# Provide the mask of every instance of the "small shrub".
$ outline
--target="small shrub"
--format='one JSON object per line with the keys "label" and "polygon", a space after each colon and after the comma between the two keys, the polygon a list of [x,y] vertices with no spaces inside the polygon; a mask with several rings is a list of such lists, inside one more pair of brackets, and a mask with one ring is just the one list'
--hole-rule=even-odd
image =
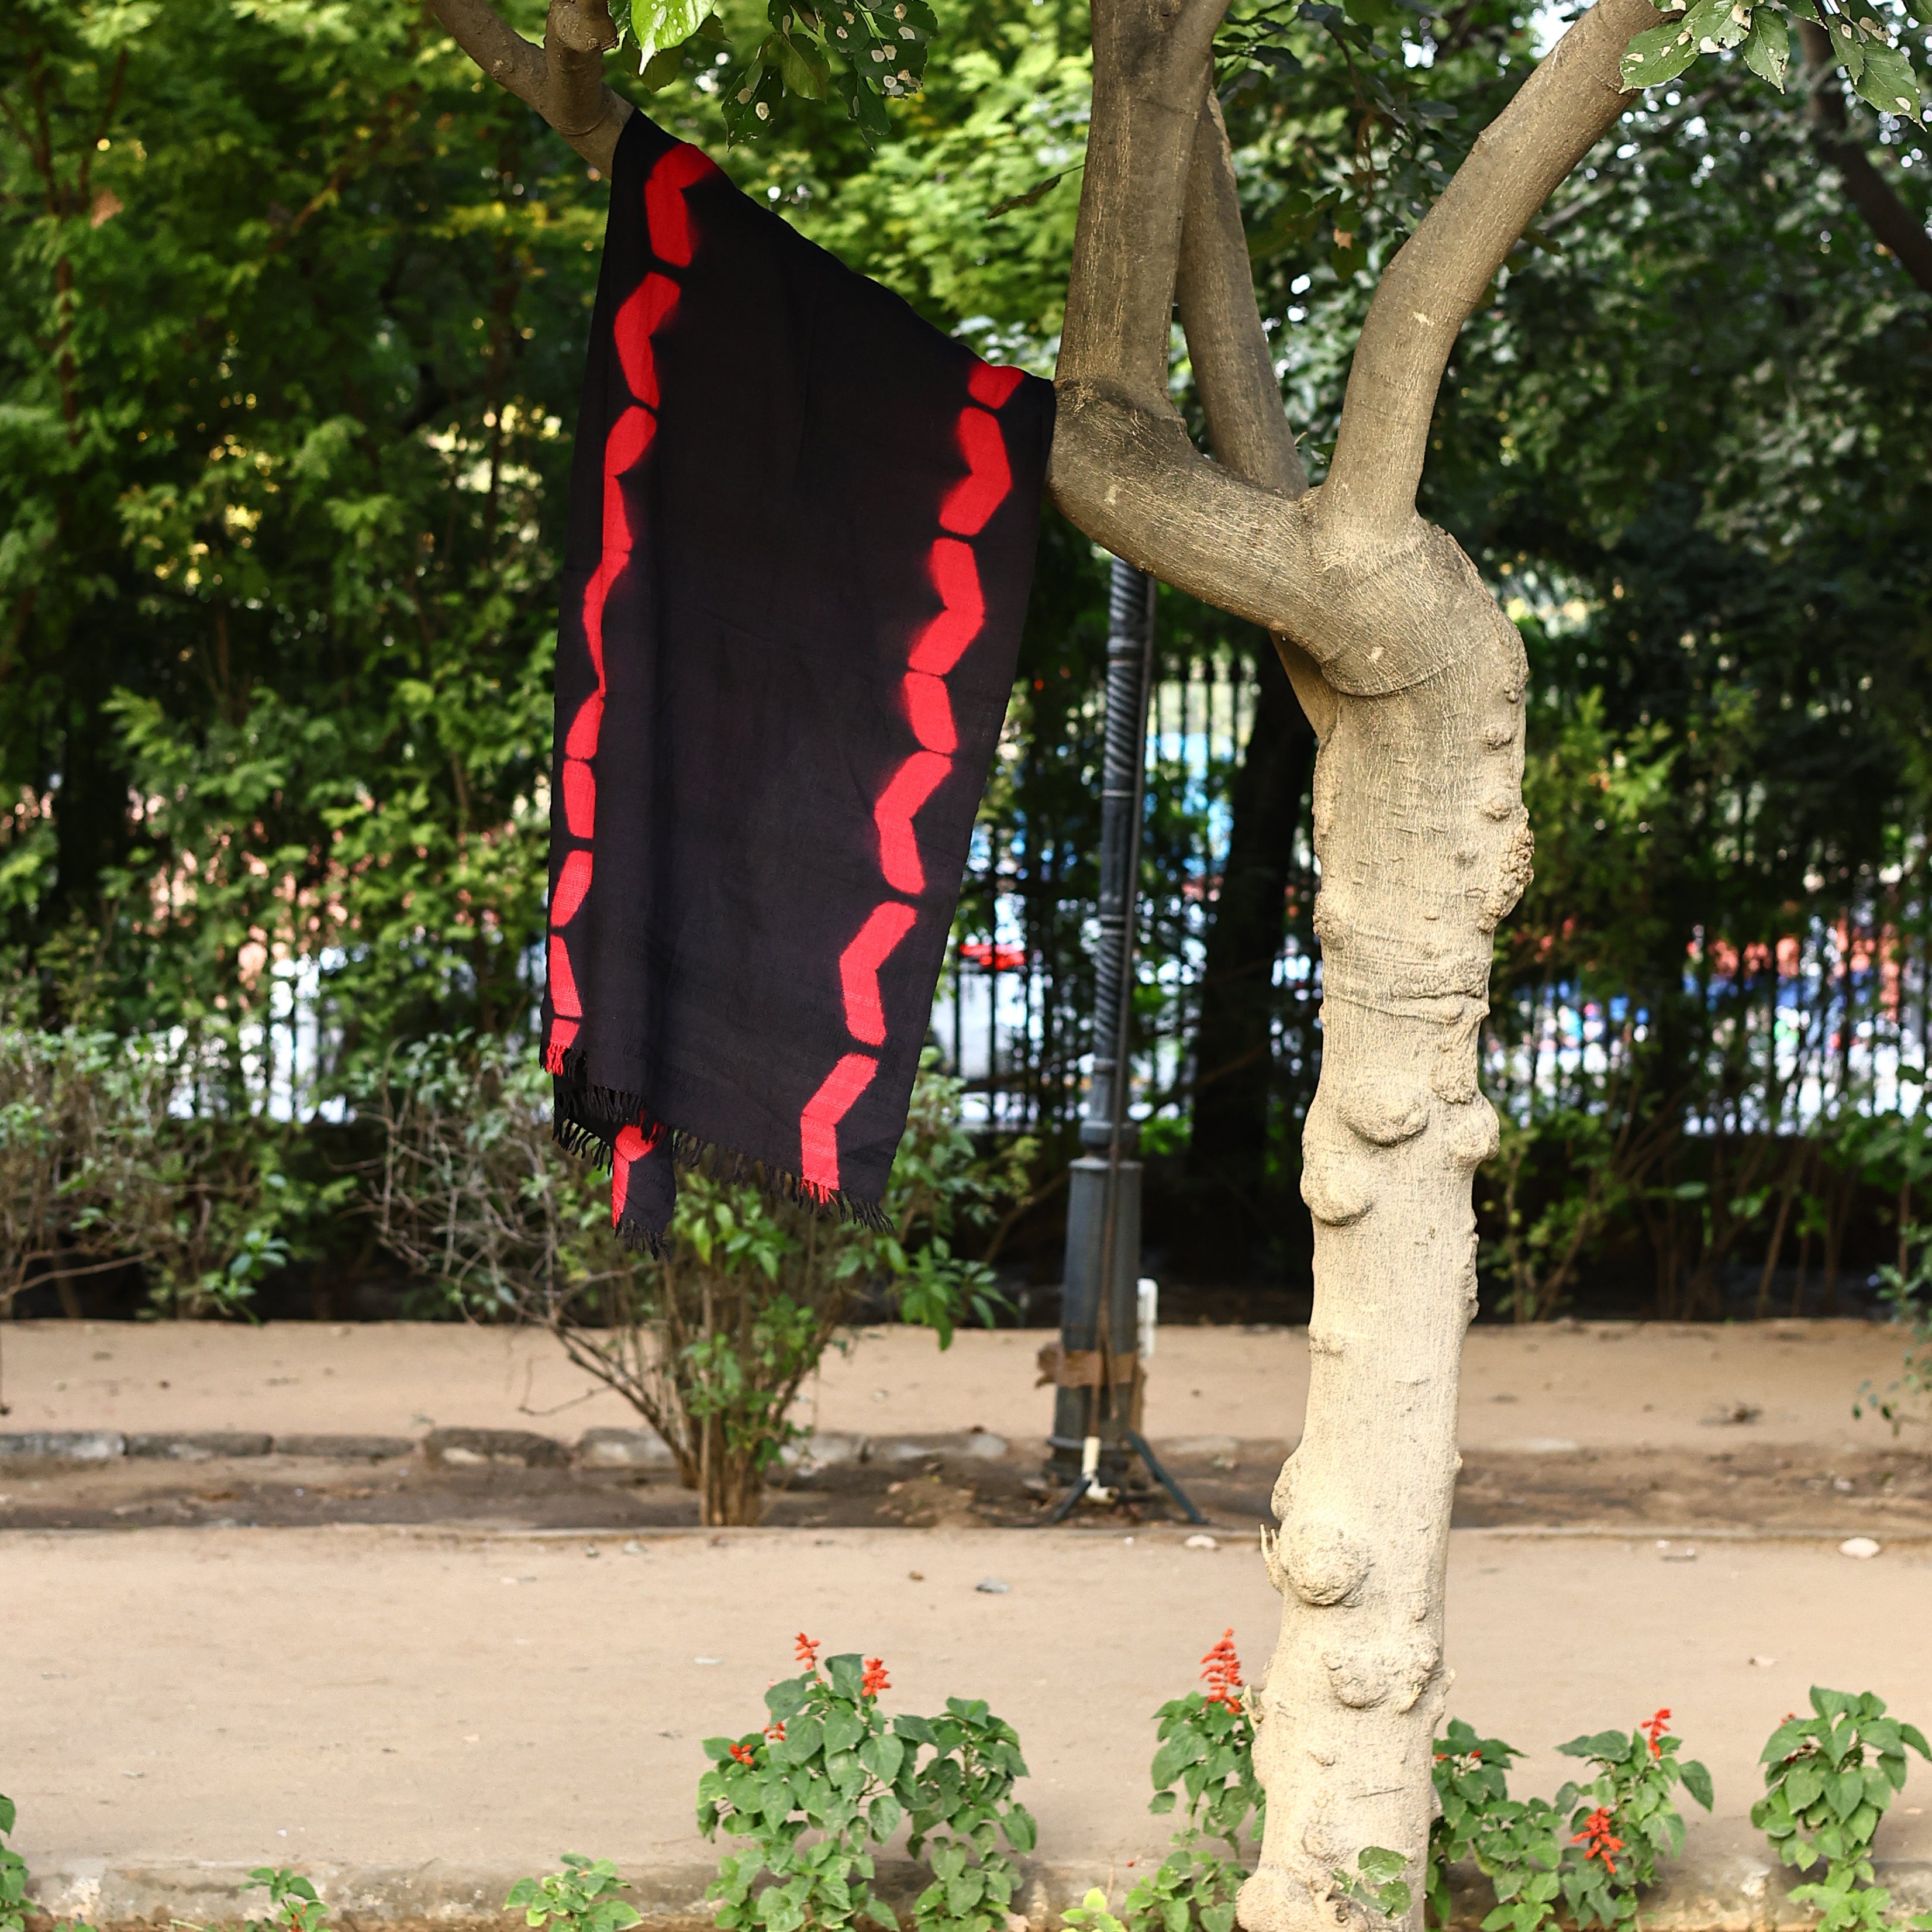
{"label": "small shrub", "polygon": [[1932,1230],[1907,1223],[1900,1231],[1900,1265],[1880,1267],[1880,1298],[1891,1305],[1893,1321],[1905,1329],[1909,1342],[1899,1376],[1882,1390],[1870,1379],[1862,1384],[1852,1411],[1856,1418],[1870,1408],[1888,1422],[1895,1436],[1908,1422],[1922,1424],[1932,1419]]}
{"label": "small shrub", "polygon": [[[1826,1869],[1820,1880],[1793,1888],[1792,1899],[1820,1911],[1822,1932],[1862,1932],[1888,1923],[1892,1894],[1875,1883],[1869,1848],[1893,1796],[1906,1783],[1907,1747],[1932,1761],[1925,1738],[1916,1727],[1888,1716],[1884,1702],[1870,1693],[1849,1694],[1814,1686],[1810,1694],[1814,1715],[1804,1719],[1791,1714],[1772,1734],[1760,1757],[1766,1768],[1766,1795],[1752,1807],[1751,1820],[1776,1846],[1782,1862],[1807,1872],[1822,1859]],[[1913,1932],[1932,1932],[1932,1912],[1904,1920]]]}
{"label": "small shrub", "polygon": [[1431,1827],[1426,1894],[1427,1916],[1438,1927],[1450,1923],[1449,1869],[1465,1859],[1472,1859],[1491,1883],[1498,1903],[1483,1922],[1484,1932],[1534,1932],[1553,1915],[1562,1890],[1562,1820],[1558,1808],[1544,1798],[1511,1799],[1507,1790],[1508,1766],[1522,1754],[1498,1738],[1483,1738],[1460,1720],[1451,1720],[1435,1754],[1434,1780],[1441,1811]]}
{"label": "small shrub", "polygon": [[747,1850],[725,1856],[706,1897],[720,1902],[716,1923],[725,1932],[753,1926],[772,1932],[842,1927],[861,1916],[889,1927],[896,1922],[870,1890],[876,1867],[870,1849],[907,1822],[912,1855],[926,1854],[934,1880],[915,1903],[916,1932],[994,1932],[1003,1925],[1019,1875],[999,1843],[1021,1854],[1032,1850],[1036,1831],[1030,1814],[1010,1796],[1017,1779],[1027,1774],[1016,1733],[980,1702],[951,1698],[942,1717],[885,1716],[878,1699],[890,1684],[884,1662],[852,1654],[818,1660],[820,1646],[800,1634],[796,1653],[806,1671],[773,1685],[765,1694],[770,1721],[762,1731],[705,1741],[712,1766],[698,1782],[698,1824],[707,1839],[718,1832],[752,1841]]}
{"label": "small shrub", "polygon": [[1668,1732],[1669,1710],[1663,1708],[1628,1734],[1612,1730],[1580,1737],[1558,1748],[1566,1755],[1594,1760],[1599,1773],[1588,1785],[1566,1782],[1553,1801],[1508,1797],[1507,1767],[1522,1754],[1498,1738],[1481,1738],[1466,1724],[1452,1720],[1436,1754],[1435,1780],[1442,1810],[1431,1831],[1427,1889],[1429,1916],[1439,1927],[1449,1922],[1448,1870],[1462,1858],[1472,1858],[1492,1885],[1498,1903],[1483,1922],[1484,1932],[1540,1932],[1565,1906],[1578,1928],[1621,1927],[1636,1919],[1637,1888],[1654,1882],[1657,1858],[1681,1851],[1684,1827],[1673,1798],[1679,1784],[1708,1809],[1712,1797],[1709,1775],[1701,1763],[1678,1759],[1679,1740]]}
{"label": "small shrub", "polygon": [[[1156,1814],[1172,1814],[1185,1794],[1185,1823],[1173,1834],[1170,1850],[1156,1870],[1138,1880],[1124,1903],[1123,1916],[1130,1932],[1184,1932],[1196,1923],[1208,1932],[1233,1932],[1237,1894],[1247,1874],[1241,1862],[1245,1841],[1258,1842],[1265,1821],[1265,1796],[1252,1768],[1253,1726],[1230,1628],[1202,1658],[1201,1675],[1209,1687],[1164,1704],[1156,1714],[1159,1726],[1150,1775],[1156,1792],[1148,1808]],[[1216,1839],[1228,1847],[1225,1856],[1206,1843]]]}
{"label": "small shrub", "polygon": [[321,1901],[311,1881],[286,1868],[262,1867],[250,1870],[249,1883],[241,1888],[244,1893],[262,1888],[268,1891],[270,1916],[267,1921],[246,1921],[252,1932],[328,1932],[328,1908]]}
{"label": "small shrub", "polygon": [[[0,1932],[23,1932],[26,1909],[26,1889],[28,1873],[25,1859],[8,1844],[0,1842]],[[10,1836],[16,1823],[16,1808],[12,1800],[0,1794],[0,1841]]]}
{"label": "small shrub", "polygon": [[561,1854],[562,1870],[541,1878],[530,1876],[518,1880],[506,1899],[506,1909],[522,1910],[526,1926],[539,1928],[554,1920],[559,1932],[625,1932],[640,1922],[641,1914],[617,1894],[631,1887],[618,1876],[612,1861],[592,1861],[578,1853]]}
{"label": "small shrub", "polygon": [[1654,1882],[1658,1858],[1681,1853],[1685,1828],[1673,1796],[1679,1784],[1708,1811],[1714,1802],[1710,1775],[1701,1762],[1678,1759],[1679,1740],[1666,1730],[1670,1713],[1666,1707],[1628,1734],[1612,1730],[1577,1738],[1558,1748],[1563,1754],[1594,1761],[1599,1773],[1588,1785],[1565,1784],[1555,1801],[1558,1811],[1572,1808],[1570,1846],[1584,1845],[1582,1857],[1568,1859],[1562,1878],[1564,1895],[1580,1928],[1616,1926],[1635,1918],[1636,1888]]}

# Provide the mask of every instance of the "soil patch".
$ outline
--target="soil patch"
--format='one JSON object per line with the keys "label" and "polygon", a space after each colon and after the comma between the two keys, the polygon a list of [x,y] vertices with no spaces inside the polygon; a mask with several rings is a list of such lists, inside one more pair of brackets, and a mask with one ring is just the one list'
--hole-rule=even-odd
{"label": "soil patch", "polygon": [[[441,1466],[422,1456],[373,1466],[284,1455],[210,1460],[182,1466],[130,1459],[69,1468],[0,1471],[0,1528],[109,1530],[169,1526],[317,1526],[334,1523],[459,1524],[490,1529],[653,1529],[696,1526],[696,1498],[668,1472],[512,1465]],[[1765,1442],[1702,1453],[1666,1448],[1466,1450],[1453,1517],[1456,1527],[1746,1529],[1873,1534],[1932,1534],[1932,1458],[1916,1450],[1839,1450]],[[1003,1457],[932,1456],[919,1462],[857,1461],[795,1477],[768,1496],[764,1523],[789,1528],[1012,1528],[1039,1522],[1058,1496],[1041,1480],[1039,1450],[1017,1446]],[[1251,1441],[1198,1454],[1172,1449],[1168,1466],[1214,1526],[1246,1532],[1269,1519],[1268,1496],[1286,1445]],[[1180,1522],[1180,1513],[1162,1491],[1132,1491],[1104,1509],[1083,1504],[1075,1520],[1082,1524]]]}

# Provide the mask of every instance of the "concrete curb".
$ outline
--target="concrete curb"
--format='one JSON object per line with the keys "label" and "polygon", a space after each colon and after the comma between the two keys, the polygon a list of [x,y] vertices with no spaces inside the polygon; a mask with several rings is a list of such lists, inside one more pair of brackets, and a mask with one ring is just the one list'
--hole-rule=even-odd
{"label": "concrete curb", "polygon": [[[79,1920],[101,1932],[140,1932],[145,1928],[235,1926],[265,1910],[265,1894],[242,1892],[250,1868],[236,1863],[115,1864],[85,1860],[38,1876],[29,1886],[29,1932],[46,1932],[57,1921]],[[522,1870],[431,1863],[412,1868],[304,1864],[340,1932],[515,1932],[522,1916],[504,1911],[502,1901]],[[1816,1914],[1789,1898],[1802,1875],[1756,1858],[1730,1853],[1676,1862],[1665,1881],[1644,1896],[1640,1917],[1646,1932],[1801,1932],[1816,1924]],[[1152,1851],[1130,1868],[1118,1862],[1022,1860],[1022,1886],[1013,1903],[1031,1932],[1058,1932],[1065,1910],[1097,1886],[1118,1908],[1136,1878],[1159,1861]],[[684,1861],[652,1868],[624,1868],[632,1888],[627,1895],[654,1932],[696,1932],[711,1923],[703,1894],[716,1873],[714,1864]],[[1880,1861],[1876,1881],[1892,1890],[1895,1909],[1908,1912],[1932,1907],[1932,1861]],[[881,1860],[877,1889],[904,1921],[930,1875],[910,1860]],[[1458,1868],[1454,1932],[1473,1932],[1494,1899],[1474,1870]]]}
{"label": "concrete curb", "polygon": [[[307,1432],[279,1436],[251,1432],[33,1431],[0,1434],[0,1467],[94,1466],[123,1459],[188,1462],[283,1456],[346,1462],[376,1462],[422,1454],[432,1463],[452,1467],[506,1464],[527,1468],[576,1466],[600,1469],[668,1469],[676,1464],[671,1449],[652,1430],[590,1428],[574,1443],[532,1431],[451,1426],[432,1429],[421,1437]],[[822,1432],[787,1445],[782,1460],[802,1473],[856,1462],[908,1462],[930,1459],[998,1460],[1009,1453],[1006,1439],[986,1430],[877,1439],[854,1432]]]}

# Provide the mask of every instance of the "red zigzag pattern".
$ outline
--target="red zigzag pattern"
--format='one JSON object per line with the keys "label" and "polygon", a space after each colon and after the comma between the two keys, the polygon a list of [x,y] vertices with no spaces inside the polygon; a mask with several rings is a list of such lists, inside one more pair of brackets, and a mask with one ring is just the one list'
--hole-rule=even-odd
{"label": "red zigzag pattern", "polygon": [[[890,776],[873,806],[881,872],[892,891],[912,898],[923,892],[926,877],[912,821],[951,770],[958,741],[945,680],[982,629],[986,610],[970,538],[981,532],[1012,485],[1004,436],[994,415],[1023,380],[1018,369],[976,364],[968,384],[971,401],[960,413],[956,437],[967,472],[946,493],[938,514],[941,531],[928,554],[928,572],[943,608],[914,639],[901,692],[916,746]],[[887,1035],[878,982],[878,972],[917,920],[914,907],[889,898],[875,906],[839,958],[844,1016],[855,1042],[883,1048]],[[856,1050],[843,1054],[800,1114],[800,1176],[806,1189],[824,1198],[841,1187],[837,1127],[876,1076],[878,1060]]]}
{"label": "red zigzag pattern", "polygon": [[[674,277],[650,272],[618,310],[613,335],[624,381],[635,401],[620,414],[607,436],[602,466],[602,545],[598,566],[586,586],[581,610],[586,648],[596,683],[568,728],[561,778],[566,831],[576,845],[565,858],[552,898],[548,949],[548,982],[553,1016],[546,1058],[548,1071],[557,1076],[581,1026],[584,1010],[566,933],[584,904],[593,876],[596,790],[594,766],[606,695],[603,620],[610,591],[631,557],[634,537],[620,480],[643,460],[655,437],[659,397],[652,337],[674,314],[680,291]],[[694,232],[684,191],[718,170],[700,150],[681,143],[660,158],[647,178],[644,194],[652,252],[664,268],[686,268],[693,258]],[[622,1219],[632,1163],[650,1152],[662,1137],[662,1127],[630,1125],[620,1131],[614,1150],[611,1208],[614,1227]]]}

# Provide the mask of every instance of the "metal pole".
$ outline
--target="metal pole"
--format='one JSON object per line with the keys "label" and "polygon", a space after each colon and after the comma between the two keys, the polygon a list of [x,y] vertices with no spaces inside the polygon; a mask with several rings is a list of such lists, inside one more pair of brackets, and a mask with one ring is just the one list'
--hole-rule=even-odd
{"label": "metal pole", "polygon": [[1154,580],[1117,558],[1111,578],[1102,777],[1099,923],[1093,1071],[1080,1131],[1085,1154],[1072,1165],[1063,1283],[1061,1357],[1098,1354],[1099,1381],[1057,1388],[1049,1469],[1063,1480],[1073,1480],[1091,1457],[1082,1454],[1089,1438],[1100,1438],[1104,1460],[1087,1476],[1109,1486],[1122,1480],[1130,1452],[1131,1389],[1116,1382],[1115,1356],[1135,1346],[1142,1175],[1127,1111],[1135,914],[1144,793],[1146,730],[1151,684]]}

